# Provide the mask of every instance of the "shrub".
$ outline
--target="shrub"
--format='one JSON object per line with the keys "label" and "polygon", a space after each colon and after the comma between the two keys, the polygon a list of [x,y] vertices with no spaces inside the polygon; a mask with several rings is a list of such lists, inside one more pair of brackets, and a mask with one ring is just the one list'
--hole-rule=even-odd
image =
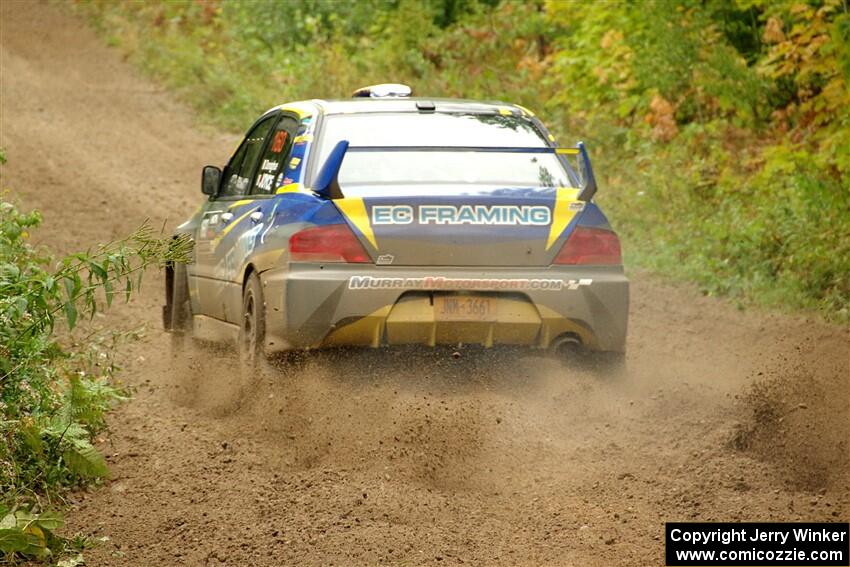
{"label": "shrub", "polygon": [[61,514],[56,511],[56,499],[65,489],[99,480],[108,475],[107,463],[91,441],[105,426],[105,413],[126,394],[111,381],[117,368],[113,359],[115,342],[128,333],[91,334],[71,342],[69,332],[82,320],[90,319],[98,309],[111,304],[116,293],[128,300],[146,267],[169,261],[184,261],[188,251],[187,241],[154,238],[147,224],[125,239],[101,246],[92,251],[71,255],[52,265],[48,253],[29,244],[29,234],[42,220],[37,212],[23,213],[10,203],[0,200],[0,437],[0,551],[10,561],[17,555],[41,559],[64,549],[67,541],[54,535],[53,530],[62,526]]}

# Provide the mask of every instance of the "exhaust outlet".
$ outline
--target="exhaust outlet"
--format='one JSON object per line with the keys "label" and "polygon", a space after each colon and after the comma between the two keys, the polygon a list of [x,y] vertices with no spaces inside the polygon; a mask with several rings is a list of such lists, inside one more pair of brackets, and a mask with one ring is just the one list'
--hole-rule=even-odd
{"label": "exhaust outlet", "polygon": [[583,346],[581,341],[578,337],[571,335],[564,335],[566,336],[561,336],[552,341],[549,349],[558,355],[567,356],[573,356],[581,352]]}

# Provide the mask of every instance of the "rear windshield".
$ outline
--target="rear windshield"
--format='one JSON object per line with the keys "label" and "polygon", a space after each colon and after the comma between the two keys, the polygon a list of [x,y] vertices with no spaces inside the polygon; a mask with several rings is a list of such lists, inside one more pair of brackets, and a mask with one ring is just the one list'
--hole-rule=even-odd
{"label": "rear windshield", "polygon": [[[364,152],[348,151],[338,178],[344,195],[353,196],[404,194],[464,194],[478,186],[509,188],[545,188],[574,185],[558,158],[554,154],[534,153],[448,151]],[[339,140],[348,140],[351,146],[429,146],[518,147],[542,148],[548,146],[546,139],[530,120],[522,117],[489,114],[403,113],[329,115],[324,125],[319,154],[319,168]]]}

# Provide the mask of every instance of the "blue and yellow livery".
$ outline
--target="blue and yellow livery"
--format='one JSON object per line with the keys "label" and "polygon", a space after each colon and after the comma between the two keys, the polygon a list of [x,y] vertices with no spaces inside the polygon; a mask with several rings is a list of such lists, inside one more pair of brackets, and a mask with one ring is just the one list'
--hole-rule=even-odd
{"label": "blue and yellow livery", "polygon": [[193,263],[169,267],[166,274],[165,326],[178,337],[190,333],[206,339],[235,340],[244,356],[253,361],[259,354],[347,345],[378,347],[405,344],[439,344],[518,345],[621,362],[625,353],[629,284],[623,272],[619,241],[594,199],[596,183],[585,146],[560,147],[532,111],[514,105],[450,99],[411,98],[403,85],[379,85],[358,90],[353,100],[315,100],[279,105],[257,119],[224,168],[205,166],[201,186],[207,199],[199,211],[177,230],[195,240]]}

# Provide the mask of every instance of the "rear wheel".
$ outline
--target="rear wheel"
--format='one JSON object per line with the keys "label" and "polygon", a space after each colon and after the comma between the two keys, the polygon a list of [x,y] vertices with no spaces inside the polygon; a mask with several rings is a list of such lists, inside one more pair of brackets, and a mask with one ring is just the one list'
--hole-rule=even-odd
{"label": "rear wheel", "polygon": [[191,335],[192,323],[192,318],[186,265],[182,263],[175,263],[173,269],[170,309],[170,329],[172,353],[178,355],[183,353],[186,340]]}
{"label": "rear wheel", "polygon": [[255,369],[264,357],[265,321],[265,310],[262,287],[259,277],[256,273],[251,273],[244,287],[238,344],[239,355],[242,362],[249,368]]}

